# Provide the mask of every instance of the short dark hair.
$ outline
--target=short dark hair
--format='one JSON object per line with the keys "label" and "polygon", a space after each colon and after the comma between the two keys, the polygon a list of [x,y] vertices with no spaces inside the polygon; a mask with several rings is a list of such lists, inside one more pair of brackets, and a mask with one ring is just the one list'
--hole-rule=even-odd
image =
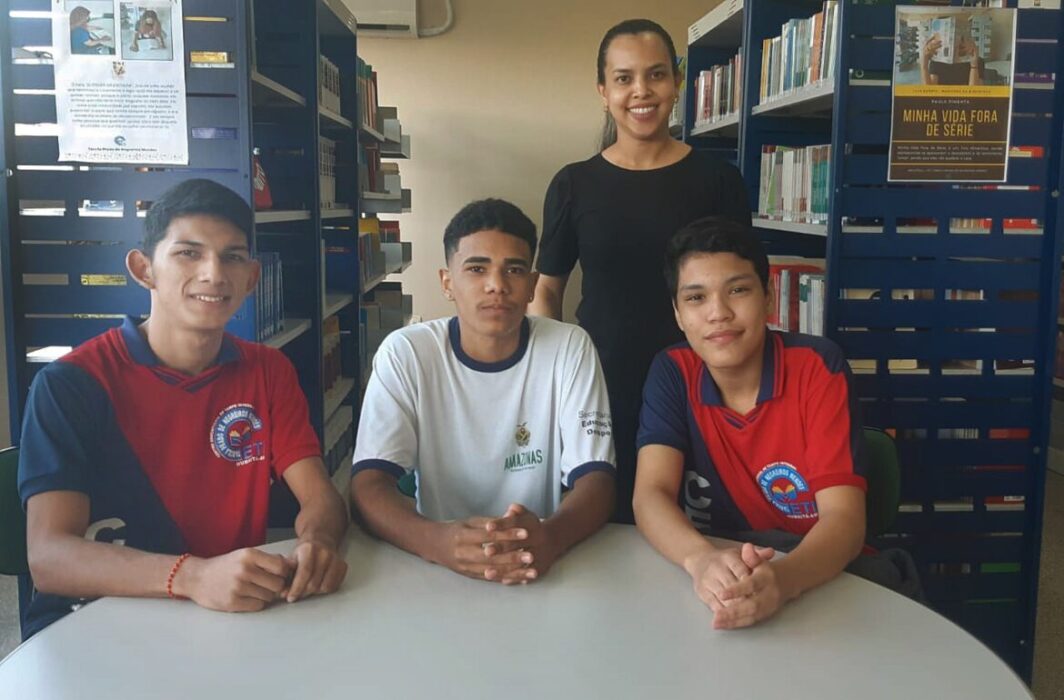
{"label": "short dark hair", "polygon": [[709,216],[694,221],[684,226],[671,238],[666,247],[664,266],[664,274],[671,296],[674,300],[677,294],[680,268],[689,256],[701,254],[730,253],[751,262],[764,290],[768,289],[769,264],[767,255],[761,242],[750,227],[727,217]]}
{"label": "short dark hair", "polygon": [[170,188],[154,201],[145,218],[145,231],[141,251],[150,258],[153,257],[156,246],[166,235],[167,229],[174,220],[183,216],[204,215],[216,217],[226,221],[246,234],[249,249],[252,243],[254,214],[246,201],[232,190],[212,180],[198,178],[186,180]]}
{"label": "short dark hair", "polygon": [[671,60],[670,69],[675,76],[677,72],[677,56],[675,46],[669,34],[660,24],[648,19],[629,19],[616,24],[607,31],[600,43],[597,59],[597,83],[602,86],[605,82],[605,74],[606,56],[610,45],[617,36],[626,35],[637,35],[643,33],[650,33],[655,34],[661,38],[667,49]]}
{"label": "short dark hair", "polygon": [[534,259],[537,247],[536,226],[516,205],[501,199],[489,198],[472,202],[464,207],[454,216],[445,229],[444,244],[445,259],[449,261],[458,248],[460,239],[464,237],[481,231],[496,230],[516,237],[526,242],[530,250],[530,265]]}

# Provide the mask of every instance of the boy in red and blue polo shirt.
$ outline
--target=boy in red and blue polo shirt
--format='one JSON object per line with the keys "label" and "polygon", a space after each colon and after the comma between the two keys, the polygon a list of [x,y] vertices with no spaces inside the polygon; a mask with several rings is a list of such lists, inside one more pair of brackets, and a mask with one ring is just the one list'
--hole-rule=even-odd
{"label": "boy in red and blue polo shirt", "polygon": [[[260,267],[251,255],[252,210],[237,194],[210,180],[187,180],[158,197],[145,219],[145,244],[126,255],[131,278],[150,292],[152,312],[142,324],[131,319],[81,346],[37,374],[28,397],[20,449],[19,490],[27,511],[28,561],[36,588],[22,619],[26,638],[88,599],[106,595],[186,597],[207,608],[229,611],[256,611],[276,600],[295,601],[307,595],[335,591],[347,571],[340,547],[347,523],[343,501],[327,477],[294,368],[282,352],[226,335],[225,325],[257,283]],[[270,483],[284,478],[301,506],[295,525],[298,542],[289,557],[255,549],[265,541]]]}
{"label": "boy in red and blue polo shirt", "polygon": [[[672,239],[666,251],[666,272],[677,321],[688,341],[662,351],[653,362],[645,387],[637,446],[639,450],[634,505],[638,527],[656,548],[690,574],[697,594],[714,612],[714,627],[727,628],[749,626],[775,613],[784,603],[838,575],[861,551],[865,532],[865,479],[860,447],[863,441],[848,366],[839,348],[826,338],[768,331],[768,260],[758,240],[745,226],[711,217],[689,224]],[[771,562],[774,551],[745,541],[739,548],[716,548],[704,535],[779,530],[802,538],[789,556]]]}

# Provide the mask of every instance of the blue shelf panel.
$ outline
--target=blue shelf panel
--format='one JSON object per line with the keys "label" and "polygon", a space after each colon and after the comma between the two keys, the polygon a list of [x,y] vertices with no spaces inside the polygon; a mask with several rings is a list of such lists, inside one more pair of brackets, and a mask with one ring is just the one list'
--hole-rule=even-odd
{"label": "blue shelf panel", "polygon": [[[52,46],[51,22],[49,18],[35,18],[13,17],[9,19],[11,36],[18,38],[14,46]],[[46,4],[39,5],[30,11],[49,11],[50,7]]]}
{"label": "blue shelf panel", "polygon": [[24,317],[21,322],[27,345],[32,347],[57,345],[76,346],[122,323],[123,319],[119,317],[113,318],[46,318]]}
{"label": "blue shelf panel", "polygon": [[844,233],[839,235],[839,255],[844,258],[909,256],[918,257],[953,256],[1003,258],[1012,257],[1035,258],[1042,257],[1043,235],[1003,234],[944,234],[866,233]]}
{"label": "blue shelf panel", "polygon": [[[948,185],[876,188],[847,187],[839,198],[839,208],[843,216],[868,217],[878,217],[887,212],[904,217],[949,217],[982,218],[1004,217],[1015,218],[1043,218],[1047,208],[1045,192],[1031,191],[994,191],[991,197],[984,189],[952,189]],[[942,241],[944,248],[950,241]]]}
{"label": "blue shelf panel", "polygon": [[[1025,551],[1023,539],[1021,535],[1007,536],[974,535],[967,537],[960,533],[939,533],[927,532],[911,539],[906,545],[920,562],[950,564],[948,563],[997,562],[1016,562],[1021,560]],[[937,518],[941,514],[932,514],[930,518]]]}
{"label": "blue shelf panel", "polygon": [[[65,197],[68,202],[75,203],[86,200],[152,201],[176,183],[193,176],[188,168],[168,168],[164,170],[149,172],[136,172],[132,167],[123,167],[117,170],[61,171],[19,171],[19,198],[30,200],[51,200]],[[239,171],[213,172],[212,179],[237,191],[247,188],[243,176]]]}
{"label": "blue shelf panel", "polygon": [[967,535],[979,533],[1019,532],[1023,530],[1026,514],[1022,511],[979,511],[974,509],[970,512],[942,510],[931,513],[899,513],[896,524],[896,529],[902,532],[917,534],[928,532]]}
{"label": "blue shelf panel", "polygon": [[[856,155],[852,154],[846,157],[843,176],[849,185],[882,185],[888,166],[888,158],[887,154],[877,155]],[[1048,172],[1048,160],[1044,158],[1030,158],[1020,157],[1010,159],[1008,167],[1008,178],[1005,184],[1012,185],[1039,185],[1045,182]]]}
{"label": "blue shelf panel", "polygon": [[959,602],[972,599],[1015,599],[1023,594],[1024,577],[1018,573],[994,573],[992,574],[961,574],[946,576],[934,576],[923,582],[926,594],[933,598],[945,601],[955,601]]}
{"label": "blue shelf panel", "polygon": [[[47,64],[22,64],[12,65],[10,69],[13,90],[41,89],[54,90],[54,70],[52,64]],[[29,42],[19,42],[24,45]]]}
{"label": "blue shelf panel", "polygon": [[[841,327],[933,328],[942,324],[942,319],[947,318],[950,324],[959,328],[1033,328],[1038,320],[1037,302],[1023,303],[1019,302],[999,303],[984,301],[870,301],[839,301],[836,322]],[[1029,286],[1034,282],[1029,280],[1025,284]]]}
{"label": "blue shelf panel", "polygon": [[[863,397],[918,398],[964,397],[974,399],[1005,399],[1017,396],[1031,395],[1035,389],[1036,375],[994,375],[991,369],[990,374],[971,375],[959,374],[940,375],[907,373],[890,374],[885,372],[880,374],[860,373],[854,375],[854,383],[858,395]],[[942,454],[928,461],[945,464],[949,463]],[[937,370],[945,361],[939,360],[928,363]],[[1027,457],[1014,457],[1005,463],[1012,463],[1016,458],[1021,461]],[[991,360],[986,363],[993,365]]]}
{"label": "blue shelf panel", "polygon": [[[935,301],[892,302],[900,307],[906,304],[943,306],[942,311],[970,306],[995,306],[981,300],[944,301],[941,289],[980,289],[992,291],[1002,289],[1027,289],[1036,284],[1041,265],[1038,261],[1008,260],[1004,261],[916,260],[904,256],[894,260],[878,258],[870,259],[858,258],[845,260],[836,274],[839,288],[867,288],[899,289],[932,288],[938,290]],[[1003,304],[1014,308],[1017,302]],[[932,287],[926,287],[929,281],[933,281]],[[880,303],[873,301],[864,303]]]}
{"label": "blue shelf panel", "polygon": [[[1037,338],[1034,334],[974,331],[950,332],[943,328],[933,331],[897,332],[891,326],[880,330],[856,331],[852,330],[838,331],[831,335],[839,342],[847,358],[908,358],[940,361],[974,359],[987,357],[1005,360],[1033,359],[1037,353]],[[952,323],[948,320],[944,322],[948,328]]]}
{"label": "blue shelf panel", "polygon": [[1022,39],[1034,40],[1055,41],[1059,40],[1059,25],[1053,21],[1048,21],[1057,18],[1048,16],[1045,9],[1017,9],[1017,36]]}
{"label": "blue shelf panel", "polygon": [[1019,73],[1039,73],[1054,72],[1057,66],[1057,55],[1058,47],[1056,43],[1050,43],[1042,41],[1031,42],[1020,36],[1016,48],[1014,63],[1014,72]]}
{"label": "blue shelf panel", "polygon": [[1018,429],[1028,427],[1036,415],[1032,403],[1006,400],[958,401],[920,401],[916,400],[862,402],[867,424],[902,429],[940,428],[949,429],[983,428],[988,429]]}

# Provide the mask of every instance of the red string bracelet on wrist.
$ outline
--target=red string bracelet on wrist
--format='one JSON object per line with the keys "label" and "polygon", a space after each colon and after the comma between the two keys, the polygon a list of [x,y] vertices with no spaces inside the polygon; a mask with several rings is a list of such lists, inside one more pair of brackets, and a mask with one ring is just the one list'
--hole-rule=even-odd
{"label": "red string bracelet on wrist", "polygon": [[174,599],[183,599],[183,596],[176,595],[173,591],[173,582],[180,568],[187,559],[191,556],[190,553],[184,553],[174,562],[167,577],[166,590],[168,597]]}

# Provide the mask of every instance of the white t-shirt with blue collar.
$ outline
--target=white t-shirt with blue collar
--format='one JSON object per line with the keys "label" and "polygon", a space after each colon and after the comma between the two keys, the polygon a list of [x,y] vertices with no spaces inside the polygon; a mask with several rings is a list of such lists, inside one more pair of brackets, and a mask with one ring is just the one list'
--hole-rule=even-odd
{"label": "white t-shirt with blue collar", "polygon": [[510,503],[521,503],[542,518],[550,517],[560,504],[562,488],[571,488],[578,478],[594,471],[614,471],[615,460],[609,402],[599,360],[588,334],[577,326],[539,317],[527,317],[523,323],[519,347],[512,357],[496,363],[477,362],[461,351],[458,318],[439,319],[403,328],[390,334],[377,351],[363,402],[352,472],[377,468],[398,476],[413,470],[417,477],[417,511],[436,522],[502,514]]}

